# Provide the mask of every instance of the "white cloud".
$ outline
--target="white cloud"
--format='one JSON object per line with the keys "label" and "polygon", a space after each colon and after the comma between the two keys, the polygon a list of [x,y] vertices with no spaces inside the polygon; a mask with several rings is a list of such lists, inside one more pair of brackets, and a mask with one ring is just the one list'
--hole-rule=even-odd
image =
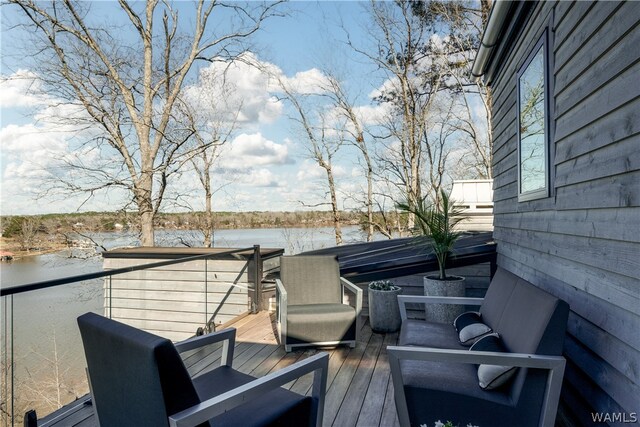
{"label": "white cloud", "polygon": [[28,177],[35,177],[45,175],[44,169],[56,160],[67,153],[68,147],[65,141],[66,134],[62,133],[51,133],[43,132],[43,129],[32,124],[22,126],[10,125],[0,129],[0,138],[2,145],[3,162],[5,167],[3,178]]}
{"label": "white cloud", "polygon": [[326,171],[316,163],[310,160],[305,160],[300,167],[296,175],[297,181],[302,183],[303,182],[308,182],[312,180],[316,180],[326,178]]}
{"label": "white cloud", "polygon": [[292,77],[281,76],[282,80],[288,89],[295,93],[304,94],[319,94],[324,93],[329,81],[327,77],[322,72],[315,68],[297,73]]}
{"label": "white cloud", "polygon": [[253,187],[278,187],[283,185],[273,172],[268,169],[264,168],[254,169],[250,170],[248,174],[242,175],[240,176],[239,181],[240,183],[252,186]]}
{"label": "white cloud", "polygon": [[[322,179],[327,179],[326,170],[320,166],[313,160],[306,159],[300,167],[296,175],[298,182],[304,182]],[[332,171],[334,178],[339,178],[351,176],[351,172],[342,165],[338,164],[332,164]]]}
{"label": "white cloud", "polygon": [[27,107],[37,107],[48,103],[50,98],[42,93],[41,83],[37,78],[36,74],[27,70],[21,69],[8,76],[0,76],[0,108]]}
{"label": "white cloud", "polygon": [[226,61],[217,61],[200,71],[198,83],[185,89],[186,98],[196,105],[199,110],[222,116],[229,122],[236,120],[243,125],[253,125],[274,123],[281,115],[283,108],[282,102],[272,95],[269,76],[260,68],[269,68],[269,64],[259,61],[254,55],[249,53],[241,60],[232,62]]}
{"label": "white cloud", "polygon": [[356,116],[360,121],[364,125],[380,125],[385,123],[389,116],[390,112],[394,107],[388,103],[382,103],[384,104],[358,106],[354,108],[354,112]]}
{"label": "white cloud", "polygon": [[292,163],[289,157],[288,146],[284,144],[278,144],[266,138],[260,132],[252,134],[241,134],[232,140],[230,144],[222,154],[222,158],[220,164],[225,168],[246,169],[253,168],[257,166],[278,165]]}

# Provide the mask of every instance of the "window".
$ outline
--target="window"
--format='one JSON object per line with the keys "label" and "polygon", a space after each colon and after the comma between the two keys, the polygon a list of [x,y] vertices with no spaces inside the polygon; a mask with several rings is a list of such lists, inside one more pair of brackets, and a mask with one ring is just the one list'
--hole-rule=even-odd
{"label": "window", "polygon": [[524,201],[542,198],[549,196],[549,145],[548,118],[549,110],[547,106],[548,88],[546,66],[546,33],[538,43],[518,74],[518,169],[519,200]]}

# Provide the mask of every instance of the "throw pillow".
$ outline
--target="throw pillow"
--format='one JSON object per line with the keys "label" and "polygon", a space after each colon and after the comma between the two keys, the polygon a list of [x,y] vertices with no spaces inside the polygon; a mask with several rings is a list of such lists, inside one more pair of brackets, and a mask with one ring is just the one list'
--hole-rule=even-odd
{"label": "throw pillow", "polygon": [[[477,372],[480,387],[485,390],[492,390],[502,386],[508,382],[512,378],[518,367],[510,366],[484,364],[480,364]],[[507,351],[498,334],[494,333],[485,336],[478,340],[470,349],[470,351],[477,351],[500,352],[506,353]]]}
{"label": "throw pillow", "polygon": [[479,312],[469,311],[470,312],[465,312],[456,317],[453,324],[457,332],[459,332],[465,327],[471,324],[476,323],[481,323],[481,316]]}
{"label": "throw pillow", "polygon": [[454,326],[459,334],[459,340],[462,345],[469,346],[475,343],[481,337],[491,332],[491,328],[482,322],[480,314],[476,312],[465,312],[457,317],[454,321]]}

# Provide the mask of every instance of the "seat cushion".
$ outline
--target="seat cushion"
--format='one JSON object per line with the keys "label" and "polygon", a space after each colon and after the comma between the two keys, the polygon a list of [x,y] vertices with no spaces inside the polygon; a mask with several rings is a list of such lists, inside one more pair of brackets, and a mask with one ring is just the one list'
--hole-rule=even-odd
{"label": "seat cushion", "polygon": [[[307,425],[311,415],[312,398],[294,393],[282,388],[278,388],[209,420],[212,426],[236,426],[249,427]],[[241,386],[255,379],[254,377],[239,372],[229,367],[223,366],[193,379],[193,382],[202,401]]]}
{"label": "seat cushion", "polygon": [[458,334],[452,324],[444,323],[428,322],[420,320],[411,319],[407,319],[403,321],[400,332],[398,344],[402,346],[416,346],[449,349],[467,350],[468,348],[461,345],[458,338]]}
{"label": "seat cushion", "polygon": [[309,304],[305,305],[289,305],[287,308],[287,344],[316,343],[324,342],[347,341],[355,340],[356,320],[356,313],[355,308],[342,304]]}
{"label": "seat cushion", "polygon": [[411,426],[425,425],[432,426],[439,420],[450,420],[456,425],[465,426],[469,424],[483,426],[524,426],[524,422],[514,417],[514,404],[506,393],[500,390],[490,391],[482,390],[478,385],[476,365],[468,364],[432,362],[426,361],[405,360],[400,362],[406,400],[410,416]]}

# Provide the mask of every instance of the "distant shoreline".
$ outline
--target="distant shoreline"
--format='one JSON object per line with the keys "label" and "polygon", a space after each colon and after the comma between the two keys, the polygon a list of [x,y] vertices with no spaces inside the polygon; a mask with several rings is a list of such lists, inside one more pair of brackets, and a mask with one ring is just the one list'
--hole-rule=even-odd
{"label": "distant shoreline", "polygon": [[[87,212],[89,213],[32,215],[28,216],[4,216],[0,218],[2,226],[0,237],[0,258],[3,262],[28,257],[43,255],[76,248],[83,235],[114,232],[137,233],[138,228],[135,222],[136,217],[130,213],[112,212]],[[325,211],[309,211],[305,212],[217,212],[213,214],[214,231],[241,229],[311,228],[333,227],[332,213]],[[158,214],[155,223],[155,230],[188,230],[201,231],[204,223],[204,212],[186,213]],[[341,212],[341,226],[358,226],[363,216],[360,212]],[[21,230],[21,226],[28,223],[33,232],[28,236]]]}

